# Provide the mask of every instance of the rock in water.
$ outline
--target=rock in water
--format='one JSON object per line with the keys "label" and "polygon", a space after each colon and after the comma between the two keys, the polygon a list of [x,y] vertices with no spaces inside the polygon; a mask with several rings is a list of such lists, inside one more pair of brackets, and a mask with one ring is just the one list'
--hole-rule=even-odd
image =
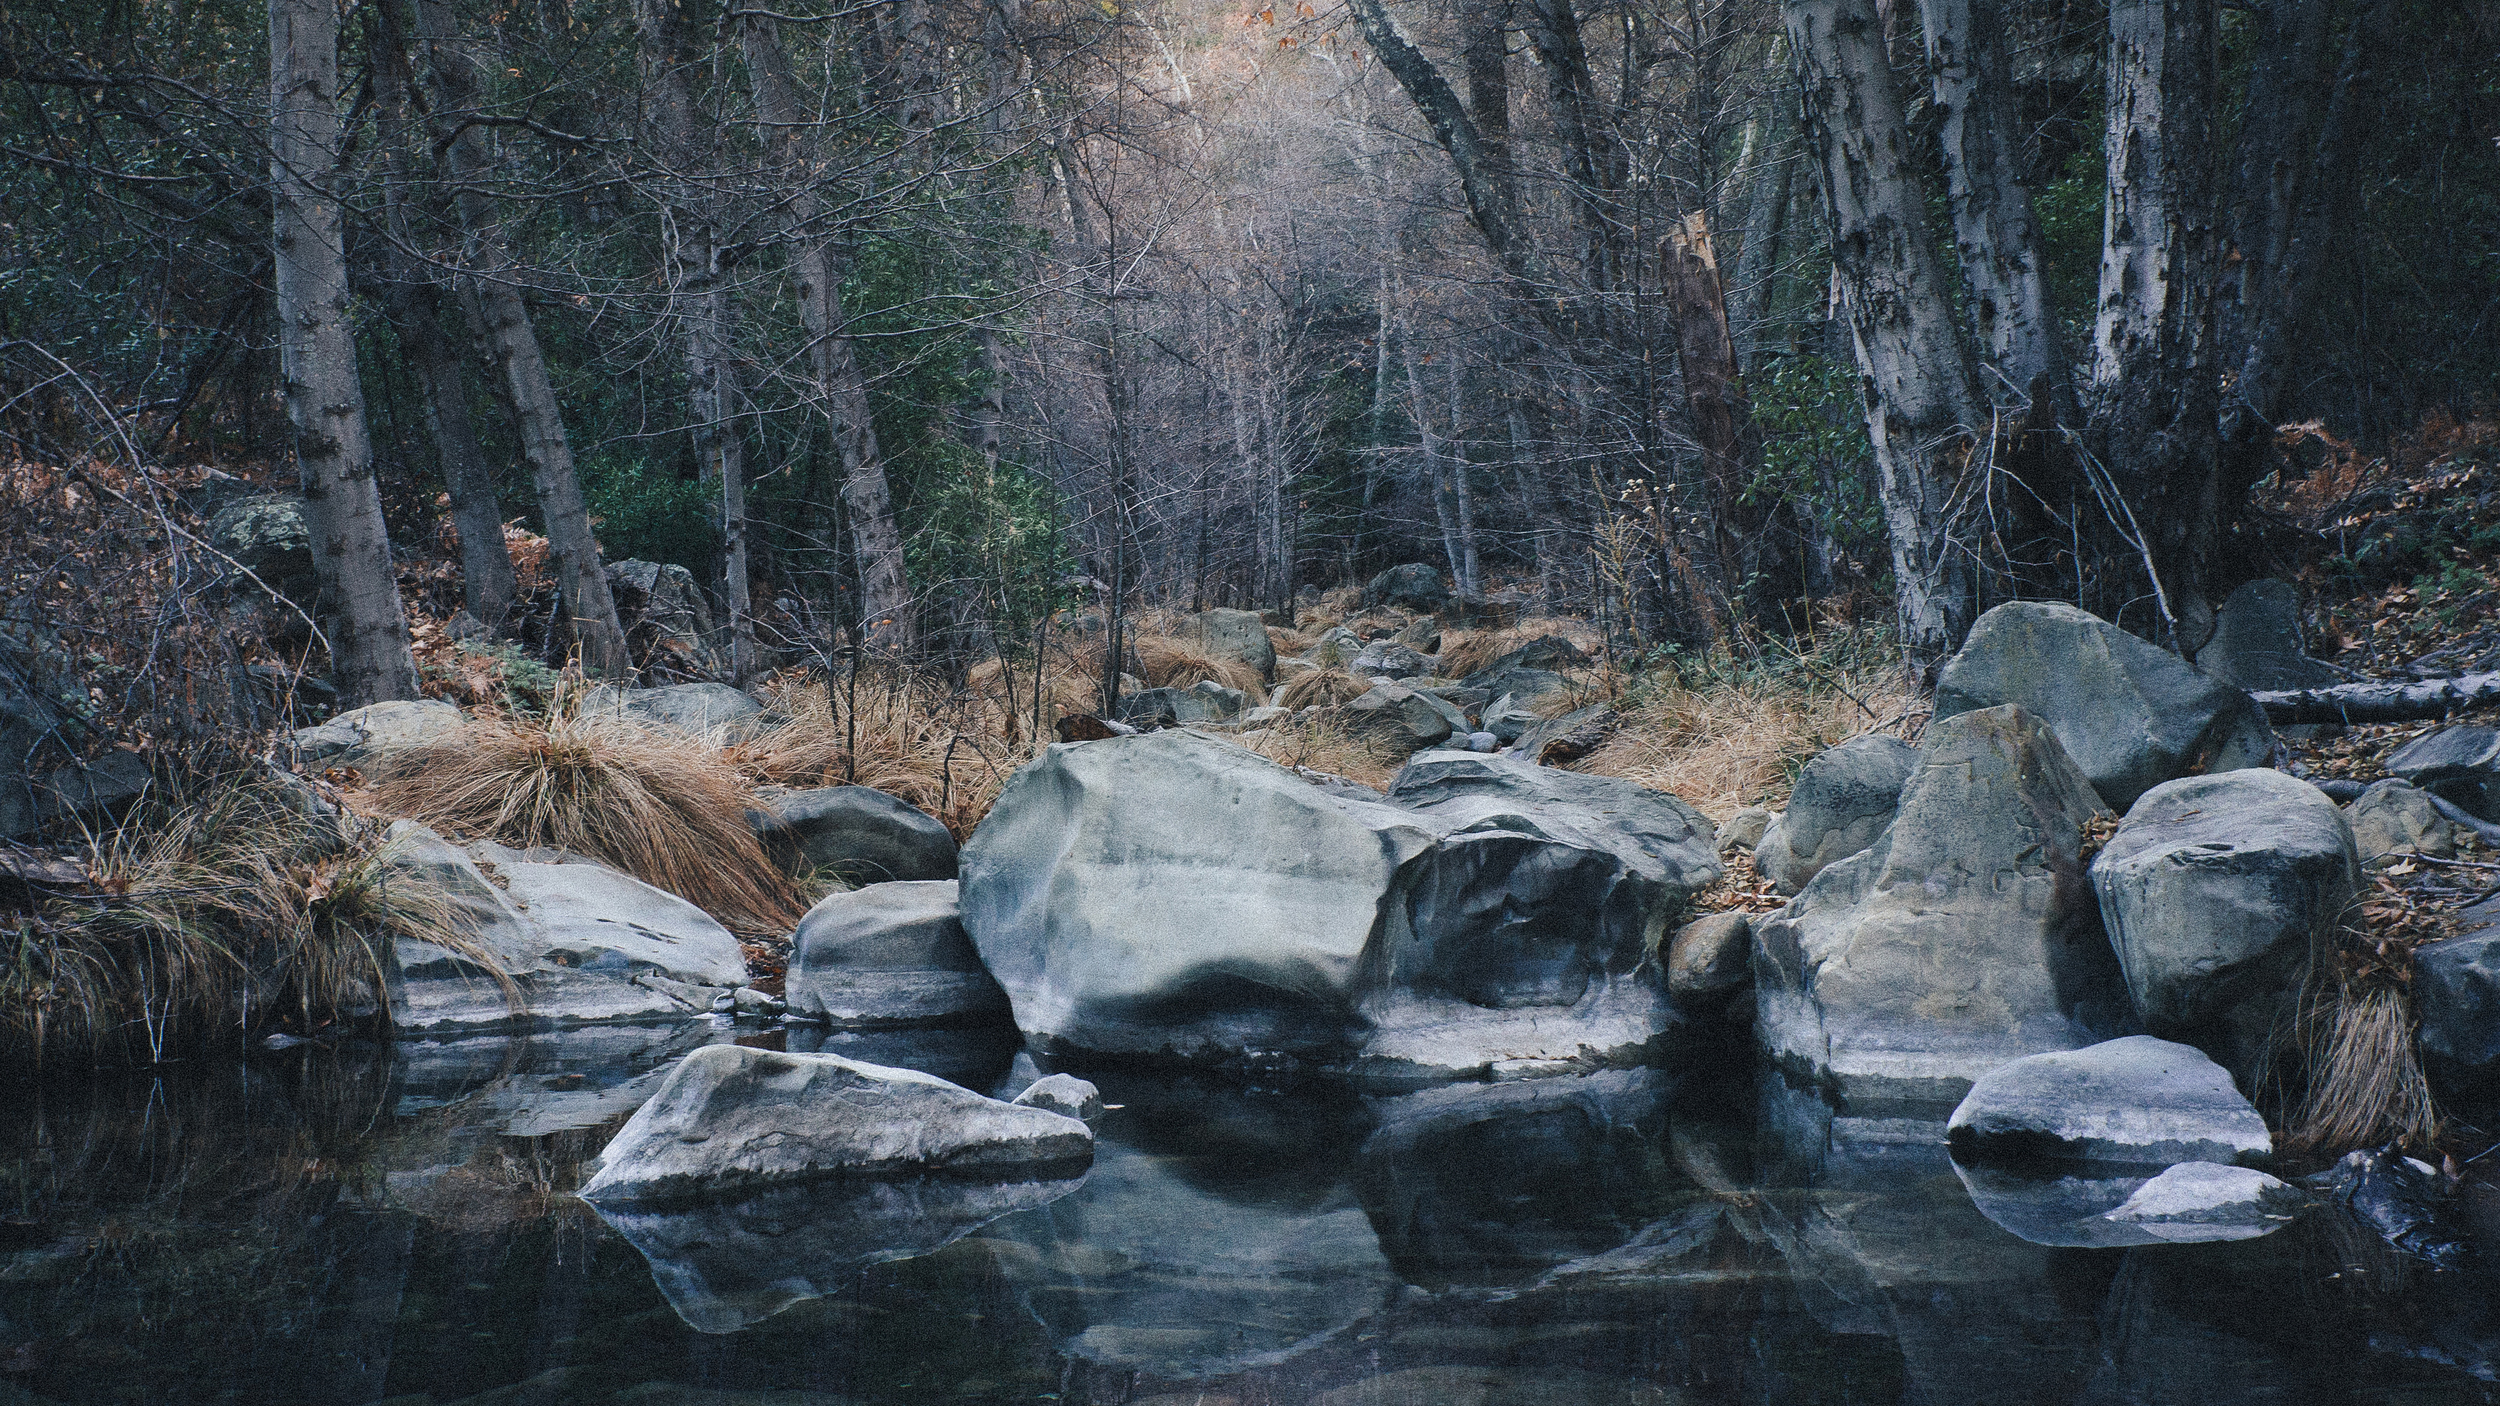
{"label": "rock in water", "polygon": [[1759,1038],[1774,1058],[1830,1085],[1845,1098],[1944,1102],[1959,1098],[1981,1074],[2020,1056],[2087,1045],[2124,1021],[2126,996],[2079,858],[2083,826],[2103,811],[2088,782],[2044,724],[2021,707],[1967,712],[1932,724],[1890,830],[1874,847],[1824,870],[1781,913],[1756,920],[1754,966]]}
{"label": "rock in water", "polygon": [[2128,1200],[2105,1214],[2109,1221],[2141,1227],[2166,1242],[2191,1243],[2248,1239],[2267,1234],[2288,1222],[2306,1198],[2286,1183],[2252,1168],[2197,1161],[2175,1164],[2140,1187]]}
{"label": "rock in water", "polygon": [[955,881],[890,882],[829,895],[813,907],[795,931],[786,994],[794,1015],[859,1028],[1003,1019],[1009,1011],[1006,996],[984,968],[960,922]]}
{"label": "rock in water", "polygon": [[2333,668],[2307,657],[2301,641],[2299,595],[2293,586],[2280,580],[2264,579],[2248,582],[2235,589],[2217,612],[2215,634],[2197,654],[2197,668],[2233,686],[2250,692],[2330,687],[2343,680]]}
{"label": "rock in water", "polygon": [[1096,1086],[1089,1081],[1067,1074],[1050,1074],[1026,1087],[1013,1101],[1015,1105],[1041,1108],[1091,1123],[1105,1112],[1105,1106]]}
{"label": "rock in water", "polygon": [[1138,737],[1054,745],[1010,780],[962,853],[962,918],[986,965],[1010,995],[1018,1027],[1040,1045],[1119,1054],[1222,1058],[1252,1049],[1315,1057],[1341,1051],[1354,1040],[1359,965],[1387,921],[1392,884],[1402,866],[1430,847],[1435,836],[1421,818],[1384,805],[1336,798],[1270,761],[1210,737],[1177,729]]}
{"label": "rock in water", "polygon": [[759,798],[759,809],[748,812],[747,822],[775,860],[791,870],[803,867],[827,870],[852,885],[953,879],[957,874],[958,850],[953,836],[942,823],[899,798],[866,786],[836,786],[781,793]]}
{"label": "rock in water", "polygon": [[1042,1109],[1005,1104],[916,1071],[862,1063],[829,1054],[800,1055],[724,1044],[689,1053],[611,1142],[581,1196],[596,1203],[650,1205],[732,1199],[797,1183],[837,1177],[895,1177],[936,1174],[996,1181],[1037,1180],[1069,1175],[1092,1161],[1093,1138],[1084,1122]]}
{"label": "rock in water", "polygon": [[1894,814],[1902,787],[1916,767],[1917,750],[1891,736],[1870,735],[1848,740],[1813,757],[1802,770],[1782,819],[1780,844],[1757,846],[1757,864],[1782,892],[1794,894],[1823,869],[1872,845]]}
{"label": "rock in water", "polygon": [[2008,1063],[1979,1078],[1948,1122],[1948,1138],[1957,1158],[1982,1161],[2063,1160],[2166,1166],[2194,1161],[2242,1164],[2272,1156],[2272,1142],[2262,1116],[2233,1086],[2228,1072],[2194,1048],[2148,1036],[2130,1036],[2081,1049],[2029,1056]]}
{"label": "rock in water", "polygon": [[2480,726],[2450,726],[2416,739],[2386,758],[2387,772],[2441,797],[2484,820],[2500,820],[2500,729]]}
{"label": "rock in water", "polygon": [[2043,720],[2108,805],[2123,813],[2146,789],[2194,771],[2209,774],[2265,765],[2275,739],[2262,711],[2243,691],[2199,672],[2185,661],[2075,607],[2048,602],[2017,602],[1994,607],[1977,620],[1965,645],[1941,670],[1935,692],[1935,716],[1941,720],[1963,711],[2017,703]]}
{"label": "rock in water", "polygon": [[2195,1044],[2244,1077],[2253,1072],[2288,1001],[2294,1000],[2312,945],[2338,923],[2359,879],[2353,835],[2340,810],[2314,785],[2272,770],[2248,770],[2168,782],[2143,795],[2090,868],[2092,880],[2142,1028],[2160,1036]]}

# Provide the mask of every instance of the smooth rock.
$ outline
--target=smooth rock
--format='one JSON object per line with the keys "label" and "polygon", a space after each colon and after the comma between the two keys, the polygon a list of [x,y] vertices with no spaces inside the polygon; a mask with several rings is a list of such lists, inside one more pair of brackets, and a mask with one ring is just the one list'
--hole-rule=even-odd
{"label": "smooth rock", "polygon": [[1766,806],[1747,806],[1718,827],[1714,840],[1715,847],[1722,855],[1734,851],[1752,852],[1760,845],[1765,833],[1778,814]]}
{"label": "smooth rock", "polygon": [[836,786],[763,795],[746,819],[768,852],[787,870],[822,869],[853,885],[952,879],[958,871],[958,846],[944,824],[897,797],[866,786]]}
{"label": "smooth rock", "polygon": [[2295,1188],[2257,1169],[2199,1161],[2177,1163],[2143,1184],[2125,1202],[2105,1214],[2108,1221],[2140,1227],[2170,1243],[2193,1243],[2247,1239],[2270,1233],[2288,1222],[2305,1199]]}
{"label": "smooth rock", "polygon": [[2435,808],[2428,793],[2403,780],[2385,779],[2372,784],[2343,808],[2354,835],[2358,858],[2365,864],[2395,863],[2412,854],[2448,858],[2455,855],[2455,825]]}
{"label": "smooth rock", "polygon": [[2009,1062],[1979,1078],[1948,1121],[1948,1139],[1958,1160],[1975,1161],[2061,1160],[2166,1166],[2194,1161],[2242,1164],[2271,1157],[2274,1148],[2264,1120],[2232,1084],[2229,1073],[2193,1047],[2148,1036],[2129,1036],[2081,1049],[2034,1055]]}
{"label": "smooth rock", "polygon": [[2276,742],[2263,714],[2245,692],[2199,672],[2187,662],[2075,607],[2052,602],[2015,602],[1995,607],[1980,616],[1965,644],[1942,668],[1935,691],[1935,718],[1945,720],[1960,712],[2016,703],[2041,718],[2110,808],[2123,812],[2155,784],[2195,772],[2211,774],[2264,765]]}
{"label": "smooth rock", "polygon": [[2415,948],[2411,992],[2418,1023],[2417,1043],[2435,1075],[2446,1081],[2482,1082],[2500,1063],[2500,898],[2487,898],[2463,910],[2457,917],[2458,935]]}
{"label": "smooth rock", "polygon": [[2252,692],[2327,687],[2342,682],[2342,676],[2329,666],[2308,657],[2302,643],[2300,599],[2296,587],[2280,580],[2263,579],[2247,582],[2235,589],[2216,612],[2215,633],[2197,653],[2196,668],[2235,687]]}
{"label": "smooth rock", "polygon": [[294,732],[290,738],[291,753],[298,764],[316,768],[370,768],[401,751],[448,742],[467,722],[459,707],[437,699],[384,701],[337,715],[323,724]]}
{"label": "smooth rock", "polygon": [[2482,819],[2500,821],[2500,728],[2461,725],[2443,728],[2412,741],[2389,756],[2384,763],[2387,772],[2447,800]]}
{"label": "smooth rock", "polygon": [[1496,752],[1500,746],[1499,740],[1492,732],[1473,732],[1465,735],[1463,739],[1453,738],[1454,741],[1463,740],[1466,750],[1482,754],[1490,754]]}
{"label": "smooth rock", "polygon": [[793,1014],[845,1027],[876,1027],[1004,1019],[1009,1011],[1006,996],[985,970],[960,921],[955,881],[888,882],[828,895],[811,909],[795,933],[785,987]]}
{"label": "smooth rock", "polygon": [[1823,869],[1872,845],[1894,814],[1902,787],[1916,768],[1918,751],[1894,736],[1870,735],[1848,740],[1813,757],[1801,771],[1782,819],[1780,843],[1757,845],[1756,865],[1784,893],[1794,894]]}
{"label": "smooth rock", "polygon": [[1545,721],[1542,716],[1522,705],[1512,696],[1504,694],[1488,705],[1482,713],[1483,728],[1505,746],[1515,743],[1523,733]]}
{"label": "smooth rock", "polygon": [[1430,612],[1439,610],[1447,601],[1448,593],[1439,570],[1427,564],[1411,563],[1392,567],[1376,575],[1366,586],[1360,602],[1367,609],[1383,605],[1396,606],[1415,611]]}
{"label": "smooth rock", "polygon": [[1017,1105],[1041,1108],[1090,1123],[1104,1114],[1104,1103],[1096,1086],[1088,1081],[1069,1074],[1059,1073],[1046,1076],[1029,1085],[1011,1101]]}
{"label": "smooth rock", "polygon": [[2116,1031],[2127,1018],[2126,993],[2079,860],[2083,826],[2103,811],[2090,785],[2040,719],[2012,706],[1969,712],[1932,723],[1892,825],[1878,844],[1823,871],[1780,913],[1755,920],[1754,968],[1758,1037],[1771,1056],[1850,1100],[1941,1102],[1959,1098],[1982,1074],[2023,1055],[2083,1046]]}
{"label": "smooth rock", "polygon": [[1751,982],[1750,960],[1752,940],[1750,915],[1740,910],[1710,914],[1678,929],[1670,945],[1666,965],[1669,992],[1677,998],[1703,1001],[1726,997]]}
{"label": "smooth rock", "polygon": [[1141,728],[1164,728],[1193,723],[1227,722],[1240,717],[1248,701],[1246,694],[1208,680],[1188,687],[1162,687],[1122,695],[1117,710],[1121,720]]}
{"label": "smooth rock", "polygon": [[712,737],[744,734],[760,724],[763,707],[755,698],[723,683],[697,682],[650,688],[620,688],[607,684],[592,689],[583,698],[580,709],[584,715],[610,714],[649,726],[697,737]]}
{"label": "smooth rock", "polygon": [[839,1056],[794,1054],[725,1045],[704,1047],[687,1056],[609,1144],[580,1195],[593,1203],[661,1204],[727,1200],[800,1182],[840,1177],[888,1177],[939,1174],[995,1181],[1050,1180],[1081,1169],[1092,1159],[1093,1137],[1083,1122],[1044,1110],[1001,1103],[918,1071],[859,1063]]}
{"label": "smooth rock", "polygon": [[1434,696],[1392,681],[1377,685],[1342,707],[1349,730],[1388,750],[1407,753],[1437,745],[1467,726],[1462,712]]}
{"label": "smooth rock", "polygon": [[2139,800],[2091,866],[2092,883],[2138,1019],[2153,1034],[2197,1045],[2243,1077],[2251,1075],[2305,972],[2311,946],[2339,924],[2359,878],[2353,836],[2338,807],[2313,786],[2283,773],[2259,769],[2177,780],[2151,789]]}
{"label": "smooth rock", "polygon": [[1347,671],[1359,678],[1411,679],[1431,673],[1432,661],[1416,650],[1392,640],[1368,644],[1345,665]]}
{"label": "smooth rock", "polygon": [[1246,664],[1258,671],[1262,682],[1274,682],[1278,658],[1265,621],[1257,612],[1219,608],[1192,617],[1185,625],[1185,632],[1209,655]]}

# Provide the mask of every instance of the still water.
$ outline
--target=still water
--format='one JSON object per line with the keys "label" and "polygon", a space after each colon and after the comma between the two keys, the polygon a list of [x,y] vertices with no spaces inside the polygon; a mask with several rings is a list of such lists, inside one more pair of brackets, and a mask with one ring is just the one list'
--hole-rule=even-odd
{"label": "still water", "polygon": [[[1323,1087],[1268,1089],[1083,1068],[1110,1100],[1094,1168],[1079,1182],[1001,1188],[935,1183],[835,1186],[675,1216],[602,1217],[570,1194],[609,1135],[685,1049],[739,1033],[709,1025],[364,1051],[308,1049],[132,1073],[14,1072],[0,1096],[0,1403],[664,1403],[1018,1402],[1366,1406],[1663,1403],[2489,1402],[2500,1357],[2500,1279],[2425,1270],[2329,1212],[2248,1243],[2085,1249],[2032,1244],[1983,1215],[1926,1121],[1842,1118],[1749,1067],[1701,1075],[1634,1072],[1366,1099]],[[1008,1035],[761,1036],[922,1069],[991,1092],[1032,1077]],[[2468,1228],[2489,1192],[2468,1186]]]}

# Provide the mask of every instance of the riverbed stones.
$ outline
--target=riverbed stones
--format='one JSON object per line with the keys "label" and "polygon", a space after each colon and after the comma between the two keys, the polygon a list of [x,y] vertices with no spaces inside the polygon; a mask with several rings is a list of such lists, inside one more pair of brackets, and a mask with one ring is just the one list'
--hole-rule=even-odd
{"label": "riverbed stones", "polygon": [[2148,1036],[2129,1036],[2080,1049],[2035,1055],[2009,1062],[1979,1078],[1948,1121],[1947,1139],[1960,1159],[1986,1161],[2077,1161],[2168,1166],[2185,1162],[2244,1164],[2272,1156],[2272,1141],[2264,1120],[2231,1081],[2230,1073],[2193,1047]]}
{"label": "riverbed stones", "polygon": [[1003,1104],[924,1073],[821,1054],[811,1056],[722,1044],[697,1050],[684,1059],[606,1148],[580,1196],[595,1203],[660,1204],[727,1200],[788,1185],[840,1177],[887,1178],[935,1174],[992,1182],[1042,1180],[1079,1170],[1092,1160],[1093,1136],[1082,1121],[1043,1109]]}
{"label": "riverbed stones", "polygon": [[394,753],[449,742],[467,722],[464,714],[454,704],[434,699],[384,701],[342,713],[317,726],[296,730],[288,740],[294,761],[312,768],[372,768]]}
{"label": "riverbed stones", "polygon": [[2260,708],[2240,689],[2199,672],[2184,660],[2072,606],[2049,602],[2016,602],[1995,607],[1979,617],[1962,649],[1946,663],[1937,680],[1934,715],[1941,720],[1967,710],[2017,704],[2041,718],[2111,809],[2123,812],[2154,785],[2193,772],[2211,774],[2264,765],[2276,742]]}
{"label": "riverbed stones", "polygon": [[2438,811],[2429,794],[2407,782],[2391,778],[2374,782],[2343,808],[2353,830],[2358,858],[2366,865],[2381,866],[2401,862],[2405,857],[2418,854],[2447,859],[2455,854],[2455,825]]}
{"label": "riverbed stones", "polygon": [[2308,782],[2272,770],[2248,770],[2171,781],[2144,793],[2091,866],[2092,882],[2141,1027],[2156,1035],[2195,1044],[2244,1077],[2253,1071],[2288,1000],[2294,999],[2312,945],[2338,924],[2359,880],[2353,833],[2336,805]]}
{"label": "riverbed stones", "polygon": [[2336,670],[2307,656],[2301,637],[2299,592],[2289,582],[2262,578],[2237,587],[2217,611],[2215,634],[2197,653],[2196,666],[2204,672],[2235,687],[2252,692],[2327,687],[2342,681]]}
{"label": "riverbed stones", "polygon": [[2259,1169],[2192,1160],[2173,1165],[2138,1188],[2124,1203],[2104,1214],[2110,1222],[2140,1227],[2167,1242],[2192,1243],[2248,1239],[2269,1233],[2291,1219],[2307,1198],[2294,1188]]}
{"label": "riverbed stones", "polygon": [[1917,750],[1893,736],[1871,735],[1850,739],[1813,757],[1801,771],[1781,821],[1778,842],[1757,844],[1756,867],[1784,893],[1793,894],[1829,865],[1869,847],[1891,821],[1903,786],[1916,766]]}
{"label": "riverbed stones", "polygon": [[1066,1073],[1047,1075],[1029,1085],[1011,1101],[1018,1106],[1036,1107],[1091,1122],[1104,1114],[1105,1106],[1097,1087],[1091,1082]]}
{"label": "riverbed stones", "polygon": [[1436,612],[1447,602],[1448,594],[1440,570],[1426,564],[1410,563],[1388,568],[1371,579],[1362,593],[1361,603],[1365,609],[1386,605],[1422,612]]}
{"label": "riverbed stones", "polygon": [[2384,763],[2387,772],[2444,799],[2485,820],[2500,820],[2500,728],[2462,725],[2447,727],[2418,738],[2391,754]]}
{"label": "riverbed stones", "polygon": [[2417,1043],[2434,1073],[2444,1079],[2481,1083],[2500,1070],[2500,899],[2486,899],[2463,910],[2457,917],[2458,935],[2414,949],[2411,992],[2418,1020]]}
{"label": "riverbed stones", "polygon": [[881,883],[826,896],[809,911],[794,936],[785,989],[792,1015],[845,1027],[879,1027],[1004,1020],[1008,1013],[1007,997],[984,968],[959,919],[957,883],[951,880]]}
{"label": "riverbed stones", "polygon": [[1950,1102],[1987,1071],[2020,1056],[2087,1045],[2125,1020],[2125,991],[2079,859],[2084,826],[2105,812],[2089,783],[2042,720],[2016,705],[1967,712],[1932,724],[1892,825],[1875,845],[1824,870],[1782,911],[1755,921],[1754,975],[1758,1038],[1773,1058],[1851,1102]]}
{"label": "riverbed stones", "polygon": [[434,943],[403,935],[392,943],[384,970],[393,1027],[403,1037],[502,1029],[557,1028],[596,1022],[677,1020],[706,1010],[714,997],[746,984],[745,957],[734,936],[694,905],[602,865],[554,850],[515,851],[486,841],[456,847],[424,827],[402,820],[391,827],[383,857],[389,872],[422,883],[452,907],[466,931],[458,942]]}
{"label": "riverbed stones", "polygon": [[959,847],[940,821],[897,797],[870,787],[851,785],[764,794],[746,818],[769,854],[787,870],[825,870],[851,885],[944,880],[956,877]]}
{"label": "riverbed stones", "polygon": [[1666,968],[1669,993],[1680,1000],[1706,1004],[1723,1000],[1750,983],[1751,919],[1743,910],[1709,914],[1678,929],[1669,947]]}
{"label": "riverbed stones", "polygon": [[606,684],[591,690],[584,696],[580,709],[585,716],[607,714],[652,727],[696,737],[714,737],[747,733],[760,724],[763,707],[755,698],[729,685],[713,682],[695,682],[648,688],[620,688]]}

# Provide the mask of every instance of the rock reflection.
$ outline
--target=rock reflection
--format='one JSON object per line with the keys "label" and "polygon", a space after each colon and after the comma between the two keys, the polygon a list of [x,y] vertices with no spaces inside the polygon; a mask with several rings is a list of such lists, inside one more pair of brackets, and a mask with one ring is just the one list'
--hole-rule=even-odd
{"label": "rock reflection", "polygon": [[1079,1180],[988,1184],[925,1178],[898,1182],[825,1182],[783,1190],[726,1204],[663,1212],[594,1206],[600,1216],[643,1255],[663,1296],[690,1328],[713,1334],[735,1332],[801,1301],[835,1294],[865,1266],[930,1254],[1003,1216],[1047,1205],[1077,1188]]}

